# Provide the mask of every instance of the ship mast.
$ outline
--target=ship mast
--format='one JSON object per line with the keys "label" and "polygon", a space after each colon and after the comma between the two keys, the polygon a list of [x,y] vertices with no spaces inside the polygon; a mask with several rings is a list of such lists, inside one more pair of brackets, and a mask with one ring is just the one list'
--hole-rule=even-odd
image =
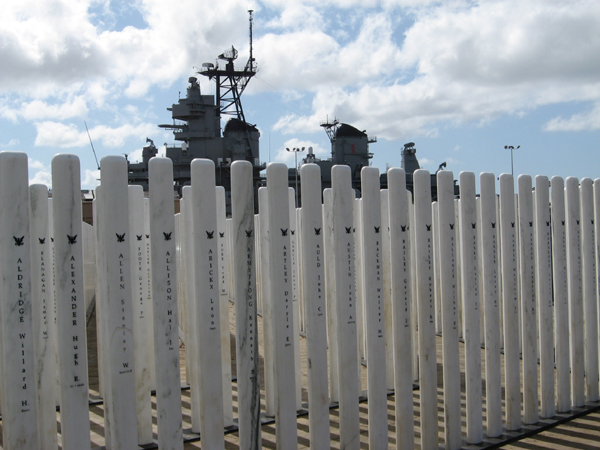
{"label": "ship mast", "polygon": [[[234,61],[238,56],[238,52],[233,46],[218,56],[216,64],[210,63],[203,63],[199,74],[207,77],[211,80],[215,79],[216,87],[216,98],[218,102],[220,114],[234,115],[240,120],[245,123],[246,122],[240,98],[248,83],[252,77],[256,75],[257,69],[253,55],[252,38],[253,10],[249,10],[249,29],[250,47],[249,58],[242,70],[236,70],[234,66]],[[226,61],[225,68],[219,67],[219,60]]]}

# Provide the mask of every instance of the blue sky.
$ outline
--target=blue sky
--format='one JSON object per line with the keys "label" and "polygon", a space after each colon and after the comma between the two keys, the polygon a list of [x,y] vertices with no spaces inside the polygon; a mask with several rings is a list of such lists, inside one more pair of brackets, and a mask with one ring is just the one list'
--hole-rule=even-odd
{"label": "blue sky", "polygon": [[[30,157],[30,181],[50,184],[50,160],[55,153],[76,153],[81,159],[83,188],[93,188],[99,176],[84,125],[86,121],[98,156],[126,154],[135,162],[148,136],[158,145],[175,143],[171,134],[156,125],[172,121],[168,111],[203,62],[211,62],[232,44],[241,52],[237,62],[242,67],[248,56],[248,9],[254,9],[254,54],[259,70],[242,97],[246,118],[261,130],[261,160],[293,163],[293,156],[285,151],[286,147],[312,146],[321,157],[331,151],[328,138],[318,123],[332,117],[362,129],[379,140],[369,148],[376,155],[371,162],[382,171],[388,166],[400,166],[403,143],[413,141],[423,167],[434,172],[443,160],[458,179],[459,171],[510,173],[510,153],[504,145],[522,146],[514,152],[514,173],[600,178],[600,5],[598,1],[519,0],[468,1],[368,0],[222,0],[215,2],[192,0],[140,0],[136,1],[4,0],[0,27],[0,150],[25,151]],[[215,93],[209,81],[200,76],[203,93]]]}

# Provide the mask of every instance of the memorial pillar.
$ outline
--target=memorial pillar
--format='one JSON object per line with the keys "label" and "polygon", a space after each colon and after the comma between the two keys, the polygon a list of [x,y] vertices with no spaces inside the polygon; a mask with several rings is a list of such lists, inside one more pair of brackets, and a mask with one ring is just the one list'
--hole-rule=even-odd
{"label": "memorial pillar", "polygon": [[413,450],[414,446],[413,368],[412,309],[412,280],[409,219],[409,206],[406,188],[406,179],[405,170],[398,168],[388,170],[390,234],[391,254],[395,256],[391,259],[391,295],[393,325],[395,409],[397,449],[402,450]]}
{"label": "memorial pillar", "polygon": [[233,258],[232,276],[234,284],[234,296],[236,319],[236,350],[239,446],[241,450],[261,449],[260,399],[259,366],[255,271],[256,267],[254,225],[254,200],[252,166],[249,161],[236,161],[231,164],[232,192],[232,218],[231,227]]}
{"label": "memorial pillar", "polygon": [[304,307],[306,323],[306,335],[307,357],[311,362],[308,366],[309,428],[311,449],[318,450],[329,450],[330,445],[328,383],[327,360],[327,321],[325,297],[325,269],[321,191],[320,167],[315,164],[303,164],[300,169],[302,196],[302,224],[300,241],[302,245],[302,287],[305,297]]}
{"label": "memorial pillar", "polygon": [[168,158],[154,157],[149,161],[149,211],[150,221],[154,333],[156,388],[156,406],[158,433],[158,445],[161,450],[182,450],[183,446],[179,349],[179,329],[178,324],[176,259],[173,180],[172,161]]}
{"label": "memorial pillar", "polygon": [[61,392],[61,426],[62,446],[63,450],[81,450],[90,448],[90,435],[87,352],[84,299],[82,233],[82,214],[80,172],[79,158],[75,155],[59,154],[52,158],[53,216],[55,258],[58,348],[59,352],[59,372]]}

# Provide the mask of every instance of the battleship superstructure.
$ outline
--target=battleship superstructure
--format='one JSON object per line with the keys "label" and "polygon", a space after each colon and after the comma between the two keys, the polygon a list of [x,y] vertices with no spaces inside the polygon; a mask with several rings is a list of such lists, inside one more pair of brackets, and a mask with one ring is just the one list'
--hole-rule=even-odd
{"label": "battleship superstructure", "polygon": [[353,188],[360,191],[360,175],[362,167],[369,166],[370,161],[373,157],[373,153],[369,152],[369,144],[377,141],[375,137],[369,137],[365,131],[361,131],[354,127],[345,123],[341,123],[336,120],[330,121],[328,120],[320,124],[325,130],[330,140],[331,146],[331,157],[325,160],[319,159],[312,153],[312,149],[309,148],[307,157],[302,160],[303,163],[315,163],[320,165],[323,188],[327,188],[331,187],[331,168],[337,164],[342,164],[350,166],[351,170]]}
{"label": "battleship superstructure", "polygon": [[[331,168],[338,163],[351,166],[352,188],[360,193],[361,177],[361,168],[370,165],[370,161],[373,157],[373,153],[369,151],[369,144],[376,142],[378,138],[366,135],[366,131],[362,131],[350,125],[335,120],[331,121],[327,120],[321,124],[329,137],[331,144],[331,157],[327,159],[318,159],[309,147],[307,157],[302,160],[302,163],[315,163],[321,167],[322,188],[331,188]],[[404,145],[402,152],[402,158],[401,167],[406,171],[406,186],[409,191],[413,192],[413,173],[420,168],[416,153],[415,143],[411,142]],[[444,161],[435,173],[431,174],[431,191],[433,200],[437,200],[437,171],[441,170],[447,166]],[[383,172],[380,176],[380,184],[382,189],[387,188],[387,174]],[[294,186],[291,178],[296,176],[294,169],[290,169],[290,186]],[[455,183],[455,195],[458,195],[458,188]]]}
{"label": "battleship superstructure", "polygon": [[[247,122],[242,108],[241,95],[252,77],[256,75],[257,69],[252,49],[252,11],[249,11],[249,26],[250,48],[249,57],[243,69],[235,68],[234,63],[239,53],[233,46],[218,57],[215,63],[204,63],[198,73],[215,82],[215,95],[203,95],[197,77],[189,77],[186,96],[170,107],[173,123],[158,126],[173,131],[174,137],[181,145],[166,146],[166,156],[173,161],[174,189],[180,196],[182,187],[191,184],[190,164],[194,158],[207,158],[215,163],[216,184],[225,188],[227,211],[230,212],[231,175],[230,168],[233,161],[244,160],[252,163],[255,195],[259,187],[266,184],[265,179],[259,173],[267,167],[260,160],[259,142],[260,134],[256,126]],[[323,188],[331,187],[331,168],[337,164],[345,164],[351,167],[353,189],[360,193],[360,177],[362,167],[369,166],[374,154],[369,151],[369,145],[378,140],[349,124],[328,120],[320,124],[326,132],[331,142],[331,157],[326,159],[317,158],[310,147],[302,163],[315,163],[320,166]],[[142,152],[142,162],[128,164],[128,183],[140,185],[148,192],[148,161],[159,153],[151,138],[147,140]],[[413,143],[405,144],[402,154],[402,166],[407,174],[407,188],[412,191],[412,173],[419,168]],[[298,167],[289,169],[289,186],[299,188]],[[433,173],[431,177],[433,199],[437,198],[436,177]],[[221,131],[221,118],[225,115],[233,115]],[[387,176],[384,172],[381,176],[381,188],[387,188]],[[443,162],[438,171],[445,167]]]}
{"label": "battleship superstructure", "polygon": [[[214,81],[216,86],[215,96],[202,94],[197,77],[190,77],[186,95],[168,109],[172,114],[173,123],[160,125],[159,127],[172,130],[175,140],[182,142],[180,146],[166,146],[166,156],[173,161],[174,181],[174,188],[180,195],[182,186],[190,185],[190,162],[196,158],[209,158],[215,163],[216,173],[216,184],[225,187],[228,206],[231,183],[230,167],[233,161],[240,160],[251,161],[253,168],[255,189],[260,181],[260,172],[267,166],[260,162],[259,145],[260,134],[256,126],[246,122],[240,98],[249,81],[258,72],[252,50],[252,11],[249,11],[250,35],[250,56],[243,69],[238,69],[233,65],[238,56],[237,50],[233,47],[218,56],[216,63],[204,63],[198,73]],[[147,139],[147,143],[142,152],[142,163],[129,163],[129,184],[140,184],[148,191],[148,161],[159,153],[152,140]],[[221,115],[234,115],[226,124],[221,133]],[[220,67],[220,61],[225,61],[224,67]]]}

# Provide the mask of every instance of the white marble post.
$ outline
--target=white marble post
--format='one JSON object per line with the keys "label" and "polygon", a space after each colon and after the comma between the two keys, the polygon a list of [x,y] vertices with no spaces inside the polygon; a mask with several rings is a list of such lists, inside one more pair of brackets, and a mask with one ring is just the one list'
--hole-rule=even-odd
{"label": "white marble post", "polygon": [[408,198],[406,188],[406,177],[404,169],[394,168],[388,171],[389,206],[390,224],[390,238],[391,252],[394,256],[391,261],[392,315],[393,325],[395,409],[396,434],[397,448],[401,450],[414,450],[414,426],[412,350],[412,307],[411,303],[412,291],[410,238],[408,204]]}
{"label": "white marble post", "polygon": [[440,296],[442,323],[443,376],[444,394],[444,415],[445,449],[450,450],[458,450],[461,446],[461,406],[460,367],[458,326],[459,322],[457,288],[457,270],[456,257],[458,250],[456,243],[456,236],[458,228],[455,218],[453,173],[445,170],[437,172],[438,218],[438,225],[439,259],[444,262],[440,266]]}
{"label": "white marble post", "polygon": [[104,406],[112,420],[111,425],[111,450],[134,448],[138,444],[135,388],[131,274],[130,270],[129,223],[127,176],[127,162],[123,156],[106,156],[101,161],[101,169],[103,188],[100,213],[104,215],[100,243],[106,251],[105,284],[106,294],[104,307],[105,345],[104,351],[108,352],[106,375],[107,388]]}
{"label": "white marble post", "polygon": [[144,445],[153,443],[152,428],[151,381],[151,374],[154,370],[153,357],[153,340],[152,305],[148,299],[147,288],[148,283],[145,239],[144,232],[144,220],[143,205],[144,195],[142,186],[132,185],[128,187],[129,213],[129,240],[131,259],[132,297],[134,353],[134,368],[136,380],[136,401],[137,415],[138,445]]}
{"label": "white marble post", "polygon": [[581,250],[583,273],[582,277],[584,318],[584,349],[585,371],[586,402],[597,402],[599,398],[598,338],[598,304],[596,280],[594,217],[593,182],[591,178],[582,178],[580,185],[581,215]]}
{"label": "white marble post", "polygon": [[[105,314],[103,309],[106,304],[105,259],[105,249],[101,242],[101,234],[105,221],[101,214],[102,209],[101,202],[103,189],[101,185],[98,185],[95,190],[96,194],[93,205],[95,221],[96,257],[96,277],[97,281],[96,302],[96,328],[97,350],[99,389],[99,395],[103,400],[105,397],[105,376],[104,371],[107,366],[105,360],[108,354],[104,349],[104,337],[105,333],[104,328],[103,321]],[[105,418],[105,441],[110,441],[110,418],[108,413]]]}
{"label": "white marble post", "polygon": [[155,157],[149,161],[149,193],[153,302],[155,359],[158,442],[159,448],[172,450],[183,449],[179,348],[178,312],[177,307],[177,282],[175,258],[176,254],[175,242],[174,201],[172,162],[169,158]]}
{"label": "white marble post", "polygon": [[[353,231],[355,238],[355,244],[354,248],[355,258],[355,273],[357,274],[355,282],[356,286],[356,316],[358,343],[359,364],[362,364],[362,360],[368,360],[368,351],[366,347],[365,330],[365,306],[363,290],[363,285],[364,281],[362,276],[363,270],[363,252],[362,229],[362,199],[356,198],[353,203],[353,214],[354,226]],[[362,376],[358,379],[362,381]]]}
{"label": "white marble post", "polygon": [[[414,326],[412,326],[412,352],[413,360],[412,364],[413,368],[413,381],[418,384],[419,380],[419,349],[418,320],[418,307],[416,303],[417,275],[416,266],[414,266],[411,271],[411,286],[413,287],[414,299],[414,304],[412,310],[411,309],[412,315],[411,321]],[[409,224],[408,228],[410,237],[409,238],[412,244],[410,245],[411,261],[416,262],[416,255],[415,257],[416,247],[415,243],[416,235],[414,199],[413,193],[407,190],[409,218]]]}
{"label": "white marble post", "polygon": [[247,161],[234,161],[231,166],[232,184],[232,219],[231,226],[232,234],[233,266],[232,275],[234,283],[234,295],[236,318],[236,347],[237,379],[239,446],[241,450],[252,450],[261,448],[260,403],[258,338],[256,300],[254,216],[254,195],[252,181],[252,164]]}
{"label": "white marble post", "polygon": [[302,232],[302,209],[297,207],[295,211],[296,219],[296,232],[298,241],[297,245],[297,271],[298,283],[297,287],[298,291],[299,319],[299,333],[305,335],[306,331],[305,305],[304,304],[305,298],[302,281],[304,275],[302,261],[303,259],[301,238]]}
{"label": "white marble post", "polygon": [[[255,244],[255,251],[257,255],[256,277],[257,291],[257,312],[259,316],[264,316],[263,305],[263,297],[262,288],[263,284],[262,277],[263,267],[262,269],[261,253],[262,249],[261,234],[265,227],[263,227],[261,223],[260,214],[254,214]],[[260,193],[262,188],[258,188],[257,192],[258,198],[257,202],[259,211],[261,210]],[[267,188],[264,186],[263,191]],[[263,197],[267,194],[263,193]],[[264,212],[264,205],[262,209]]]}
{"label": "white marble post", "polygon": [[323,224],[325,263],[326,296],[327,318],[328,345],[329,353],[329,383],[330,397],[332,402],[339,402],[339,379],[338,375],[339,369],[337,331],[336,298],[335,294],[336,290],[334,261],[333,208],[333,193],[331,188],[327,188],[323,190]]}
{"label": "white marble post", "polygon": [[457,270],[456,274],[457,284],[458,312],[458,316],[459,320],[458,325],[458,332],[460,340],[464,337],[463,330],[463,315],[461,298],[462,300],[462,273],[461,254],[460,250],[461,246],[460,235],[460,200],[455,198],[454,202],[455,220],[454,219],[456,235],[456,249],[457,247],[456,256]]}
{"label": "white marble post", "polygon": [[440,277],[441,267],[440,256],[439,227],[439,205],[438,201],[431,202],[432,214],[432,222],[433,254],[434,286],[434,299],[435,321],[435,326],[436,336],[442,333],[442,317],[441,294]]}
{"label": "white marble post", "polygon": [[476,212],[475,189],[475,175],[471,172],[460,172],[459,179],[461,196],[460,201],[460,227],[462,294],[463,326],[463,334],[465,342],[465,378],[467,429],[467,443],[476,444],[482,442],[483,438],[482,413],[481,353],[480,328],[480,308],[477,231],[478,222]]}
{"label": "white marble post", "polygon": [[259,256],[260,266],[258,281],[262,309],[263,325],[263,350],[265,394],[265,412],[268,417],[275,417],[275,402],[274,359],[274,348],[273,325],[271,293],[270,266],[269,248],[270,242],[270,232],[268,219],[269,215],[269,206],[266,186],[258,189],[258,197],[259,210],[258,221],[259,245],[257,251]]}
{"label": "white marble post", "polygon": [[499,176],[500,196],[500,218],[502,266],[502,277],[504,353],[505,399],[505,428],[510,431],[521,429],[520,356],[518,320],[518,276],[517,267],[518,251],[516,237],[516,225],[514,201],[514,181],[512,175],[504,174]]}
{"label": "white marble post", "polygon": [[301,280],[305,297],[304,310],[305,308],[307,358],[312,362],[307,367],[308,375],[309,417],[310,447],[315,450],[328,450],[330,446],[327,357],[327,322],[325,296],[325,269],[321,191],[320,167],[315,164],[303,164],[300,169],[302,196],[302,224],[301,233],[303,276]]}
{"label": "white marble post", "polygon": [[84,267],[84,276],[85,290],[84,295],[86,312],[90,311],[97,287],[96,278],[96,245],[95,230],[93,226],[86,222],[82,222],[83,245]]}
{"label": "white marble post", "polygon": [[[483,295],[483,257],[481,251],[481,243],[482,227],[481,225],[477,227],[478,254],[477,265],[478,282],[479,284],[478,288],[480,295],[480,306],[479,310],[480,318],[480,338],[481,346],[485,347],[485,330],[484,317],[485,303]],[[476,196],[476,216],[479,223],[481,215],[480,213],[481,205],[481,196]]]}
{"label": "white marble post", "polygon": [[[519,215],[518,206],[518,195],[519,194],[515,193],[515,198],[514,205],[515,209],[514,216],[515,214],[517,232],[516,233],[517,255],[517,274],[519,274],[517,279],[518,285],[517,291],[518,301],[518,328],[519,346],[520,352],[522,349],[522,318],[521,295],[521,290],[520,286],[521,282],[521,271],[520,267],[521,263],[520,252],[520,236],[518,220]],[[518,183],[518,179],[514,181]]]}
{"label": "white marble post", "polygon": [[433,257],[433,241],[430,174],[427,170],[419,169],[413,173],[415,202],[415,224],[416,298],[418,310],[419,366],[420,402],[421,436],[421,449],[438,449],[437,384],[437,374],[435,332],[435,315]]}
{"label": "white marble post", "polygon": [[379,169],[372,167],[364,167],[361,171],[363,263],[363,297],[365,304],[365,330],[368,359],[367,366],[367,388],[369,404],[368,413],[369,421],[369,447],[373,449],[388,449],[387,406],[386,356],[385,341],[385,320],[384,315],[385,309],[383,287],[383,267],[386,263],[383,257],[383,249],[380,190],[379,177]]}
{"label": "white marble post", "polygon": [[[144,198],[143,203],[144,242],[146,263],[146,286],[145,290],[150,318],[153,328],[154,324],[153,304],[152,271],[151,246],[150,225],[150,202],[149,198]],[[156,387],[155,356],[154,341],[153,338],[151,344],[152,350],[150,366],[150,383],[154,391]],[[152,329],[152,336],[154,335],[154,331]]]}
{"label": "white marble post", "polygon": [[291,255],[291,268],[292,272],[291,277],[291,292],[293,301],[294,349],[294,358],[296,370],[295,373],[296,399],[296,408],[299,412],[302,408],[301,364],[299,339],[300,333],[300,313],[299,290],[298,286],[299,280],[298,224],[295,203],[295,192],[294,188],[288,188],[289,219]]}
{"label": "white marble post", "polygon": [[550,212],[549,181],[546,176],[535,176],[536,214],[535,220],[536,228],[535,244],[536,250],[536,267],[538,314],[540,377],[540,414],[542,418],[550,418],[555,415],[554,358],[554,323],[553,319],[554,303],[552,296],[552,257]]}
{"label": "white marble post", "polygon": [[[497,230],[498,248],[497,254],[498,260],[498,269],[500,274],[497,286],[498,286],[499,306],[499,329],[500,349],[502,353],[504,349],[503,324],[503,308],[502,277],[502,249],[501,232],[500,227],[501,225],[500,208],[499,192],[498,190],[495,200],[495,207],[497,218],[497,224],[498,232]],[[496,179],[499,180],[499,177]]]}
{"label": "white marble post", "polygon": [[194,433],[201,433],[201,412],[200,385],[199,378],[200,374],[198,356],[201,343],[199,339],[197,317],[198,319],[196,295],[196,273],[195,262],[196,254],[194,249],[195,231],[193,224],[193,195],[191,186],[183,186],[182,191],[182,198],[180,202],[179,227],[180,233],[180,251],[182,263],[178,272],[178,279],[183,278],[185,295],[178,298],[179,308],[184,308],[183,315],[180,309],[180,316],[186,331],[185,336],[186,378],[190,386],[191,420],[191,428]]}
{"label": "white marble post", "polygon": [[520,260],[521,317],[523,384],[523,420],[525,424],[533,424],[538,422],[538,378],[537,355],[537,304],[536,300],[534,232],[534,216],[531,175],[519,175],[518,180],[518,207],[519,211],[518,220],[519,224]]}
{"label": "white marble post", "polygon": [[[600,207],[600,178],[598,178],[593,181],[593,192],[594,226],[594,233],[595,241],[594,245],[595,253],[595,260],[596,270],[599,277],[600,277]],[[597,278],[596,287],[597,291],[595,292],[599,300],[600,298],[600,283]],[[598,316],[599,322],[597,325],[600,331],[600,311],[598,311]]]}
{"label": "white marble post", "polygon": [[384,303],[385,337],[386,359],[386,385],[388,390],[394,390],[394,370],[393,331],[392,309],[391,296],[391,258],[390,231],[389,204],[389,189],[380,189],[381,209],[381,223],[383,267],[383,285]]}
{"label": "white marble post", "polygon": [[359,449],[360,445],[358,400],[360,381],[358,377],[358,364],[356,318],[354,263],[353,209],[354,195],[351,185],[351,178],[350,167],[343,165],[335,165],[332,169],[332,208],[334,264],[335,300],[335,311],[337,323],[337,342],[338,360],[340,435],[340,444],[343,449]]}
{"label": "white marble post", "polygon": [[185,369],[186,382],[190,385],[190,394],[192,410],[192,431],[198,434],[200,429],[199,410],[198,373],[191,370],[198,363],[193,359],[197,355],[198,339],[195,320],[196,320],[195,304],[192,300],[195,295],[193,240],[193,232],[191,206],[192,200],[192,186],[183,186],[179,206],[180,213],[175,215],[175,231],[178,259],[177,258],[178,302],[180,337],[185,346],[184,350],[187,363]]}
{"label": "white marble post", "polygon": [[584,336],[583,317],[582,278],[581,247],[580,209],[579,186],[578,179],[574,177],[567,177],[566,182],[566,196],[565,207],[567,242],[567,264],[570,329],[571,385],[572,405],[578,407],[584,406],[585,401],[584,368]]}
{"label": "white marble post", "polygon": [[55,257],[57,320],[59,359],[59,370],[61,393],[61,426],[62,446],[63,450],[81,450],[90,447],[90,430],[88,396],[88,373],[85,322],[83,270],[83,256],[81,240],[82,224],[80,169],[79,159],[76,155],[60,154],[53,157],[52,162],[53,197],[53,218]]}
{"label": "white marble post", "polygon": [[292,292],[292,259],[290,237],[289,202],[287,187],[287,166],[282,163],[270,163],[267,167],[268,220],[269,224],[270,295],[272,310],[272,320],[274,363],[276,439],[278,449],[288,449],[297,448],[296,399],[294,349],[296,338],[294,331],[294,310]]}
{"label": "white marble post", "polygon": [[59,366],[58,353],[57,311],[56,292],[55,256],[54,235],[53,214],[52,199],[48,197],[48,235],[50,242],[49,246],[50,258],[50,273],[49,294],[50,301],[53,312],[53,321],[52,325],[54,330],[54,335],[53,342],[55,356],[56,388],[55,386],[56,398],[56,406],[60,406],[60,379],[58,371]]}
{"label": "white marble post", "polygon": [[569,316],[568,287],[566,257],[567,247],[565,219],[565,198],[564,179],[554,176],[551,180],[551,209],[552,255],[554,315],[555,319],[554,326],[555,335],[554,339],[556,375],[556,408],[558,412],[564,413],[570,411],[571,407],[570,384],[570,360],[569,337]]}
{"label": "white marble post", "polygon": [[31,269],[31,298],[35,354],[36,362],[36,382],[38,401],[38,426],[40,441],[40,449],[55,450],[57,446],[56,411],[55,407],[57,392],[55,355],[56,349],[54,344],[55,340],[54,311],[51,294],[52,268],[48,222],[48,188],[44,185],[30,185],[30,203]]}
{"label": "white marble post", "polygon": [[200,411],[200,432],[203,447],[217,450],[224,448],[224,418],[223,414],[222,359],[221,347],[219,285],[218,237],[215,180],[215,167],[213,161],[205,159],[195,159],[191,164],[192,203],[189,212],[192,216],[191,224],[193,228],[191,232],[194,261],[195,298],[190,298],[188,304],[195,303],[194,312],[195,316],[194,323],[198,341],[197,352],[194,357],[197,365],[193,368],[199,373]]}
{"label": "white marble post", "polygon": [[[2,345],[0,353],[0,379],[2,383],[1,401],[2,407],[3,448],[7,450],[40,449],[40,432],[38,424],[38,406],[36,366],[36,356],[34,351],[36,336],[33,329],[33,308],[41,309],[39,305],[32,304],[31,248],[38,242],[31,242],[29,208],[28,167],[27,154],[17,152],[0,152],[0,341]],[[44,402],[42,406],[46,411],[53,406]]]}
{"label": "white marble post", "polygon": [[481,248],[484,322],[485,334],[485,353],[487,437],[499,437],[502,433],[502,402],[501,379],[500,342],[500,321],[498,257],[498,221],[496,210],[495,176],[491,173],[481,173],[480,178],[480,216]]}
{"label": "white marble post", "polygon": [[224,423],[225,428],[233,426],[232,375],[230,330],[229,279],[229,264],[230,258],[229,237],[227,236],[225,191],[222,186],[215,186],[216,197],[218,241],[219,281],[221,349],[222,357],[223,401]]}

